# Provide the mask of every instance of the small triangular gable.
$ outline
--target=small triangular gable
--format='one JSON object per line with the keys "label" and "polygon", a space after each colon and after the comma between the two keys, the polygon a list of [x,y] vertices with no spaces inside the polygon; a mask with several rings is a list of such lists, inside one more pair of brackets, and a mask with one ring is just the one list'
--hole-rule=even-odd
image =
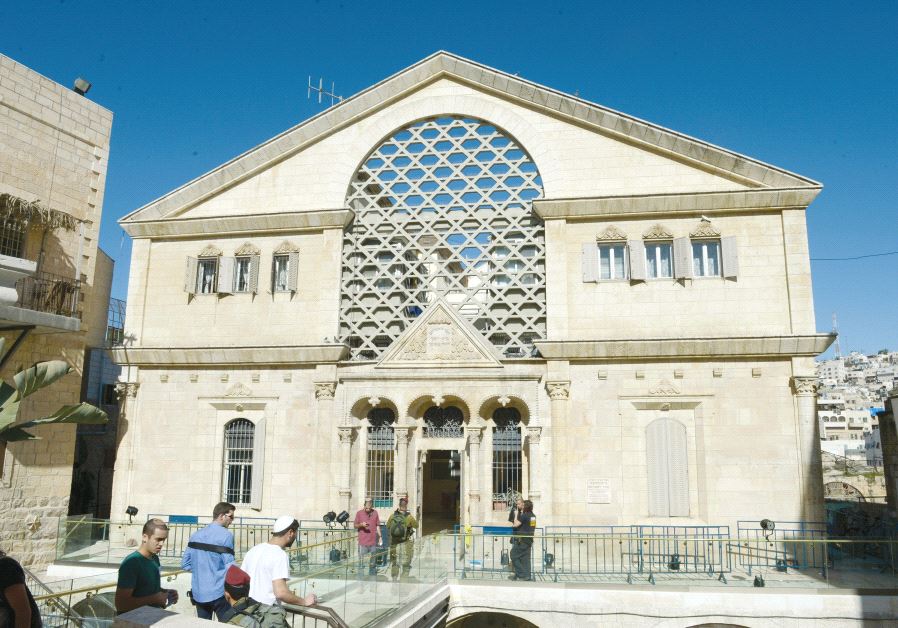
{"label": "small triangular gable", "polygon": [[501,367],[500,356],[494,347],[468,322],[442,299],[429,306],[413,325],[406,330],[391,346],[378,364],[377,368],[398,368]]}

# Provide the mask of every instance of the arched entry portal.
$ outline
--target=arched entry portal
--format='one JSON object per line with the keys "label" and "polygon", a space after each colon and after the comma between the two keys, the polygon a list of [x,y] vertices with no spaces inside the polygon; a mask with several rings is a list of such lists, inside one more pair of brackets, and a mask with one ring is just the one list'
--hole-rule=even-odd
{"label": "arched entry portal", "polygon": [[461,522],[462,490],[462,460],[465,452],[464,425],[465,414],[459,405],[448,403],[442,406],[432,405],[423,411],[419,452],[420,468],[418,479],[419,494],[418,501],[421,518],[421,530],[424,535],[446,529],[451,530]]}

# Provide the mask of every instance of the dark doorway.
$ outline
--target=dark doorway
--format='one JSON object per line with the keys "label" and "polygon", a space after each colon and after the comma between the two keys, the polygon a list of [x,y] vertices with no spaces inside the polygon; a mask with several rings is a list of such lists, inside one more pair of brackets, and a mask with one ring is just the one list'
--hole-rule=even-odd
{"label": "dark doorway", "polygon": [[455,525],[459,523],[461,474],[459,452],[450,450],[432,450],[427,453],[427,458],[422,470],[422,534],[429,534],[447,529],[452,530]]}

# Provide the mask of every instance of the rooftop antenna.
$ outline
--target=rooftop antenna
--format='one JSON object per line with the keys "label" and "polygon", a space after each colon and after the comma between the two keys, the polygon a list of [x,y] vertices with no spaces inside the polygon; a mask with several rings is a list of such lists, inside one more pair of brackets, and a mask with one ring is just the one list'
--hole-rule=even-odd
{"label": "rooftop antenna", "polygon": [[835,345],[835,357],[840,360],[842,356],[840,346],[838,329],[837,322],[837,316],[836,312],[833,312],[832,317],[832,333],[836,334]]}
{"label": "rooftop antenna", "polygon": [[337,102],[342,102],[343,97],[335,93],[335,85],[333,81],[329,92],[324,87],[323,78],[320,77],[317,86],[313,85],[311,79],[311,75],[308,78],[308,83],[307,98],[311,100],[311,95],[313,91],[317,93],[317,99],[319,104],[322,103],[322,99],[325,95],[330,98],[330,106],[333,106]]}

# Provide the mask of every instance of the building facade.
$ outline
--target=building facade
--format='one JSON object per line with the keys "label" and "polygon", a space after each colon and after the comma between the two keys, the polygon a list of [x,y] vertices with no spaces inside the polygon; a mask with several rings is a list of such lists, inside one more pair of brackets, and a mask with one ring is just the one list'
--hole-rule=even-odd
{"label": "building facade", "polygon": [[[63,405],[77,404],[81,399],[83,358],[90,333],[103,334],[111,274],[95,276],[98,253],[97,242],[108,161],[112,113],[85,97],[0,54],[0,333],[6,342],[0,374],[7,383],[18,369],[40,361],[59,359],[69,362],[76,371],[22,402],[21,414],[36,418],[50,414]],[[59,518],[68,514],[75,439],[75,425],[49,425],[34,430],[41,440],[0,443],[0,546],[25,565],[41,564],[54,560]]]}
{"label": "building facade", "polygon": [[815,331],[805,213],[821,186],[814,181],[450,54],[437,53],[128,215],[120,223],[134,240],[124,346],[116,351],[126,393],[112,504],[113,519],[133,505],[145,513],[204,514],[221,498],[238,504],[244,515],[317,517],[326,511],[355,510],[367,495],[386,513],[406,494],[428,528],[506,521],[508,501],[519,492],[533,499],[541,524],[726,523],[757,517],[821,520],[823,501],[814,359],[833,339]]}

